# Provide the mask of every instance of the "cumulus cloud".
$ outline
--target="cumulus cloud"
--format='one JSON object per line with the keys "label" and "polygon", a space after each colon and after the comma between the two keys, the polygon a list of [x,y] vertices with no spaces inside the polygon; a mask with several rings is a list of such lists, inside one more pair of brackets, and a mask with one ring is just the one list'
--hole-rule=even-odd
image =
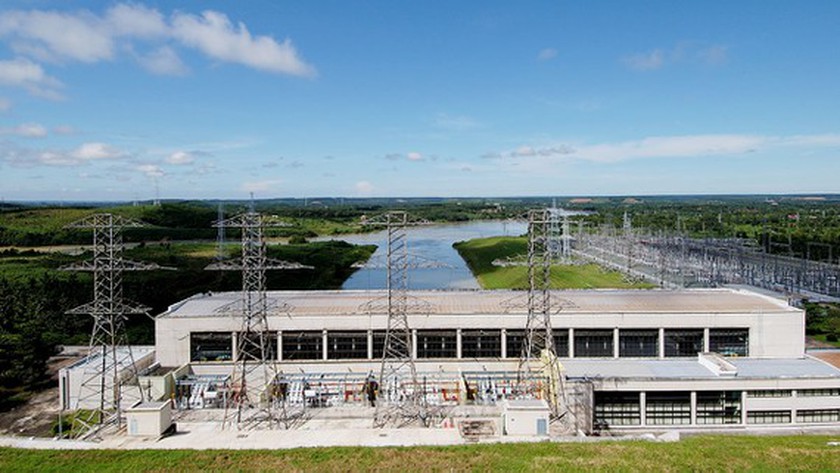
{"label": "cumulus cloud", "polygon": [[153,74],[179,76],[184,75],[188,72],[188,68],[181,60],[175,50],[168,46],[164,46],[154,50],[147,54],[138,57],[138,61],[142,67]]}
{"label": "cumulus cloud", "polygon": [[557,49],[551,48],[546,48],[539,51],[537,58],[540,61],[548,61],[557,57],[558,53]]}
{"label": "cumulus cloud", "polygon": [[23,137],[38,138],[46,137],[48,133],[47,129],[42,125],[34,123],[29,123],[25,124],[22,124],[15,127],[6,128],[0,127],[0,135],[11,135]]}
{"label": "cumulus cloud", "polygon": [[315,69],[300,59],[289,38],[280,43],[268,36],[253,37],[244,24],[239,22],[235,27],[225,14],[212,11],[205,11],[200,16],[180,13],[173,14],[172,23],[172,35],[184,44],[194,47],[212,58],[241,64],[265,71],[301,76],[315,76]]}
{"label": "cumulus cloud", "polygon": [[38,63],[64,63],[69,62],[94,63],[113,60],[123,51],[131,51],[142,67],[155,74],[172,75],[184,75],[188,69],[181,59],[176,48],[196,49],[211,60],[239,64],[262,71],[305,77],[316,76],[315,68],[303,60],[289,38],[279,41],[268,35],[253,35],[243,22],[234,23],[224,13],[208,10],[198,15],[175,11],[168,18],[158,10],[137,4],[121,3],[113,6],[100,15],[84,10],[69,12],[38,10],[17,10],[0,12],[0,39],[6,39],[9,46],[20,58],[13,61],[3,61],[0,65],[0,84],[26,87],[34,95],[55,96],[61,83],[46,75]]}
{"label": "cumulus cloud", "polygon": [[12,60],[0,60],[0,85],[3,85],[23,88],[33,95],[45,98],[57,100],[63,98],[59,91],[63,86],[60,81],[46,74],[40,65],[28,59],[22,58],[17,58]]}
{"label": "cumulus cloud", "polygon": [[422,154],[418,152],[409,152],[406,157],[409,161],[411,161],[415,162],[424,160],[424,158]]}
{"label": "cumulus cloud", "polygon": [[53,132],[57,134],[64,135],[71,135],[75,133],[76,133],[76,131],[74,127],[67,125],[60,125],[55,127],[54,126]]}
{"label": "cumulus cloud", "polygon": [[4,142],[0,144],[0,161],[19,167],[54,166],[80,166],[96,161],[117,161],[130,159],[130,155],[110,145],[102,143],[85,143],[74,149],[67,150],[55,149],[34,149],[18,146],[13,143]]}
{"label": "cumulus cloud", "polygon": [[136,169],[147,177],[152,178],[159,178],[165,176],[165,172],[158,165],[152,164],[143,164],[137,166]]}
{"label": "cumulus cloud", "polygon": [[71,156],[81,161],[99,160],[120,158],[126,156],[123,152],[112,146],[104,143],[94,142],[92,143],[85,143],[70,153]]}
{"label": "cumulus cloud", "polygon": [[180,165],[186,165],[195,163],[195,158],[194,154],[189,152],[183,151],[176,151],[168,156],[165,160],[167,164]]}

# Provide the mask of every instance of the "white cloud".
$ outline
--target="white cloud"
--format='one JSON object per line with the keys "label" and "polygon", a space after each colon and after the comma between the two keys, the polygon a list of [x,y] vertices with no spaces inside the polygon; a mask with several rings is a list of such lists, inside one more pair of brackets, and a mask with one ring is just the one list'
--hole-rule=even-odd
{"label": "white cloud", "polygon": [[0,36],[13,36],[12,49],[45,61],[58,61],[64,59],[90,63],[113,58],[114,43],[110,35],[102,26],[102,20],[90,12],[67,13],[34,10],[32,11],[12,11],[0,13]]}
{"label": "white cloud", "polygon": [[163,46],[145,55],[138,57],[138,61],[143,68],[152,73],[162,75],[182,76],[188,72],[188,68],[181,60],[175,50],[167,46]]}
{"label": "white cloud", "polygon": [[154,38],[163,37],[168,34],[167,27],[162,14],[155,10],[142,5],[134,4],[117,4],[109,9],[105,14],[104,23],[109,32],[115,36],[128,36],[142,38]]}
{"label": "white cloud", "polygon": [[240,64],[271,72],[310,77],[316,74],[315,69],[302,60],[289,39],[279,43],[269,36],[259,36],[253,37],[244,24],[239,22],[235,27],[225,14],[213,11],[204,11],[201,16],[179,13],[173,14],[171,34],[183,44],[196,48],[212,58]]}
{"label": "white cloud", "polygon": [[707,65],[720,65],[726,63],[728,59],[728,47],[726,46],[716,45],[699,50],[697,53],[698,58]]}
{"label": "white cloud", "polygon": [[466,131],[478,128],[481,126],[477,121],[467,116],[454,116],[442,113],[437,115],[433,123],[434,126],[445,130],[456,131]]}
{"label": "white cloud", "polygon": [[622,60],[623,63],[632,69],[642,71],[656,70],[662,67],[665,61],[664,52],[658,48],[653,51],[626,56]]}
{"label": "white cloud", "polygon": [[165,160],[168,164],[181,165],[191,164],[195,162],[195,156],[191,153],[184,151],[176,151],[168,156]]}
{"label": "white cloud", "polygon": [[27,59],[21,58],[10,60],[0,60],[0,85],[4,85],[24,88],[33,95],[51,99],[61,99],[61,94],[57,91],[63,86],[58,80],[46,74],[41,66]]}
{"label": "white cloud", "polygon": [[522,146],[512,151],[485,153],[482,157],[487,159],[518,158],[573,159],[605,163],[611,163],[635,159],[650,158],[677,158],[738,155],[764,150],[783,148],[827,148],[840,147],[840,134],[773,136],[729,134],[707,134],[703,135],[659,136],[614,143],[582,144],[573,146],[565,144],[543,147]]}
{"label": "white cloud", "polygon": [[22,124],[15,127],[7,128],[0,128],[0,135],[13,135],[22,137],[39,138],[46,137],[48,133],[47,129],[40,124],[32,123],[25,124]]}
{"label": "white cloud", "polygon": [[152,178],[157,178],[165,176],[165,172],[157,165],[151,164],[144,164],[136,166],[136,169],[142,173],[147,177]]}
{"label": "white cloud", "polygon": [[374,187],[369,181],[359,181],[354,184],[355,191],[359,195],[369,195],[373,193]]}
{"label": "white cloud", "polygon": [[80,161],[100,160],[120,158],[125,156],[125,154],[116,148],[112,146],[102,143],[95,142],[91,143],[84,143],[69,154]]}
{"label": "white cloud", "polygon": [[406,157],[410,161],[411,161],[415,162],[424,160],[424,158],[422,154],[417,152],[409,152]]}
{"label": "white cloud", "polygon": [[76,133],[76,131],[74,127],[67,125],[60,125],[55,127],[54,127],[53,131],[57,134],[64,135],[71,135],[75,133]]}
{"label": "white cloud", "polygon": [[547,61],[553,59],[558,56],[558,51],[553,48],[545,48],[538,52],[537,59],[541,61]]}

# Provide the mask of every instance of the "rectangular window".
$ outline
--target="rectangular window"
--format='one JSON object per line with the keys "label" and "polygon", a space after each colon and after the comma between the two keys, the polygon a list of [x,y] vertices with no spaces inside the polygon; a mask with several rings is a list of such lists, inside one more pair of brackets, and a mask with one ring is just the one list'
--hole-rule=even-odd
{"label": "rectangular window", "polygon": [[[411,333],[404,331],[394,331],[391,335],[390,348],[392,356],[395,354],[400,357],[407,357],[411,356],[409,349],[411,342]],[[373,355],[374,359],[379,359],[383,358],[383,354],[386,332],[384,331],[373,331]]]}
{"label": "rectangular window", "polygon": [[195,362],[208,361],[228,361],[232,359],[232,334],[229,332],[194,332],[190,334],[190,345],[191,361]]}
{"label": "rectangular window", "polygon": [[734,356],[745,357],[749,355],[749,329],[731,329],[723,328],[721,329],[710,329],[709,334],[709,351],[718,353],[724,356]]}
{"label": "rectangular window", "polygon": [[646,395],[646,423],[649,425],[683,425],[690,424],[691,420],[691,404],[689,392],[652,392],[648,391]]}
{"label": "rectangular window", "polygon": [[659,345],[658,341],[659,335],[658,330],[654,329],[650,330],[627,330],[619,329],[619,357],[658,357],[659,353]]}
{"label": "rectangular window", "polygon": [[798,410],[796,416],[797,422],[804,423],[815,423],[836,422],[840,422],[840,409],[816,409],[814,410]]}
{"label": "rectangular window", "polygon": [[698,391],[696,397],[697,397],[696,412],[696,420],[697,424],[737,424],[741,423],[741,395],[740,391]]}
{"label": "rectangular window", "polygon": [[552,329],[552,335],[554,340],[555,348],[555,352],[558,357],[564,358],[569,356],[569,333],[568,329]]}
{"label": "rectangular window", "polygon": [[368,355],[367,350],[367,332],[363,331],[353,331],[349,332],[328,332],[327,339],[327,353],[328,359],[367,359]]}
{"label": "rectangular window", "polygon": [[303,331],[301,332],[283,332],[282,337],[282,350],[283,360],[318,360],[323,358],[323,333],[320,331]]}
{"label": "rectangular window", "polygon": [[417,358],[457,358],[457,332],[454,330],[438,330],[434,331],[424,330],[417,330]]}
{"label": "rectangular window", "polygon": [[243,333],[239,333],[239,344],[241,351],[239,357],[246,356],[250,359],[258,360],[264,357],[268,360],[277,360],[277,332],[265,332],[261,335],[260,333],[252,333],[247,339]]}
{"label": "rectangular window", "polygon": [[575,357],[614,357],[613,344],[613,330],[609,329],[592,329],[588,330],[582,329],[574,331],[574,353]]}
{"label": "rectangular window", "polygon": [[747,424],[785,424],[791,422],[791,411],[787,410],[779,410],[777,411],[751,411],[747,412]]}
{"label": "rectangular window", "polygon": [[461,336],[462,340],[462,358],[497,358],[501,356],[501,330],[462,330]]}
{"label": "rectangular window", "polygon": [[802,397],[827,397],[840,396],[840,388],[829,388],[825,389],[809,389],[797,390],[797,396]]}
{"label": "rectangular window", "polygon": [[506,330],[506,356],[509,358],[518,358],[521,356],[524,349],[524,345],[526,340],[524,330]]}
{"label": "rectangular window", "polygon": [[792,396],[792,390],[753,390],[751,391],[747,391],[747,397],[752,398],[767,398],[788,397]]}
{"label": "rectangular window", "polygon": [[703,351],[703,339],[704,337],[702,329],[664,329],[664,353],[666,357],[693,357]]}
{"label": "rectangular window", "polygon": [[596,391],[594,394],[594,421],[596,426],[605,427],[629,425],[640,425],[641,421],[641,411],[640,396],[638,392],[600,392]]}

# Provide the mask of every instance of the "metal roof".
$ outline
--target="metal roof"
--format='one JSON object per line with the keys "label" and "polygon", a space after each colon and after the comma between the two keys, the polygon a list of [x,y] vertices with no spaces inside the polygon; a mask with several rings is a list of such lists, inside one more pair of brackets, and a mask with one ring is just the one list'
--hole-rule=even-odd
{"label": "metal roof", "polygon": [[[788,313],[799,310],[787,305],[785,301],[747,291],[728,289],[697,289],[673,291],[665,290],[586,290],[552,291],[552,301],[558,307],[562,307],[562,313],[579,314],[634,313],[667,313]],[[429,313],[455,315],[519,313],[525,313],[525,291],[484,291],[457,290],[453,291],[410,291],[410,296],[428,303]],[[287,303],[291,306],[290,315],[312,316],[365,314],[364,304],[385,296],[385,291],[364,291],[333,290],[329,291],[268,291],[269,304]],[[235,304],[241,297],[239,292],[199,294],[173,305],[161,317],[200,317],[236,314],[222,311],[223,307]]]}
{"label": "metal roof", "polygon": [[[570,359],[561,361],[569,377],[576,378],[613,379],[726,379],[717,375],[694,359]],[[734,378],[741,379],[754,379],[763,378],[774,379],[797,378],[840,378],[840,370],[814,358],[768,359],[726,358],[739,369]]]}

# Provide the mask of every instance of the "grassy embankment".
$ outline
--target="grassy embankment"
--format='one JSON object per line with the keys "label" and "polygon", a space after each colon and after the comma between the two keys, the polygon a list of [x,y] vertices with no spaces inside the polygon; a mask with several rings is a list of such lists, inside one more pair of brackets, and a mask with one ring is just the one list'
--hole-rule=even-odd
{"label": "grassy embankment", "polygon": [[141,450],[95,450],[77,451],[0,449],[0,471],[63,471],[85,472],[158,471],[475,471],[796,471],[838,471],[840,467],[840,447],[828,445],[840,437],[818,436],[696,436],[674,443],[655,443],[639,441],[595,443],[534,443],[402,448],[311,448],[282,451],[216,450],[187,451]]}
{"label": "grassy embankment", "polygon": [[[490,237],[455,243],[454,247],[466,262],[484,289],[526,289],[528,285],[527,266],[493,266],[493,260],[521,257],[527,253],[527,242],[525,237]],[[557,265],[552,267],[551,278],[552,288],[559,289],[622,288],[651,288],[656,286],[643,282],[630,282],[619,272],[605,270],[594,264],[583,264],[579,265]]]}

